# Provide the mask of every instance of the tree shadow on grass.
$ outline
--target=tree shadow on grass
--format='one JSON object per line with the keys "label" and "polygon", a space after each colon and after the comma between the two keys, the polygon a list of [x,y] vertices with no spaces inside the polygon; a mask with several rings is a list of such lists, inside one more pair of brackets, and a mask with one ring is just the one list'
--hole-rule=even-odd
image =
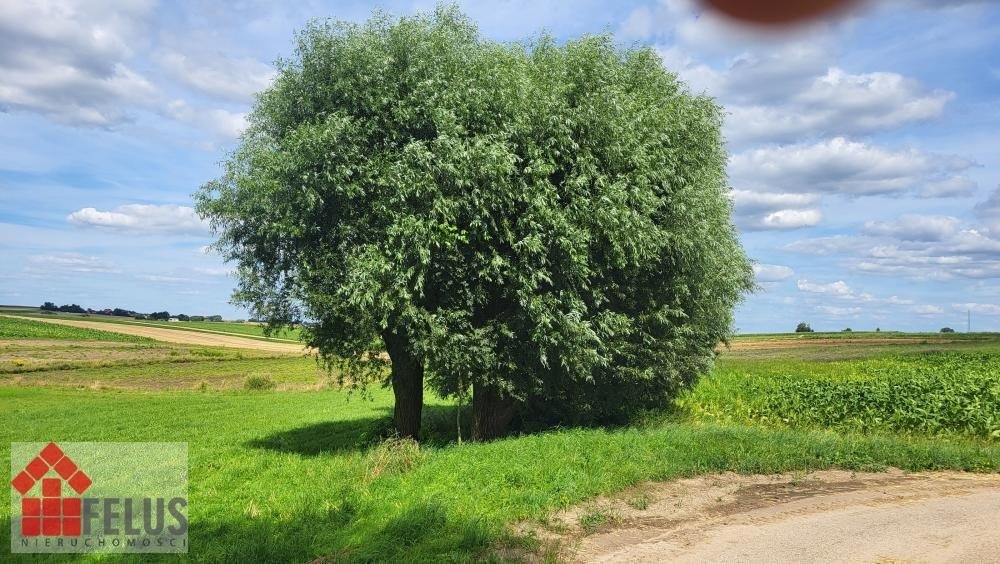
{"label": "tree shadow on grass", "polygon": [[487,551],[495,540],[495,533],[478,518],[456,515],[435,503],[417,502],[402,507],[370,506],[360,501],[357,507],[348,501],[333,509],[304,508],[280,518],[270,517],[247,519],[235,513],[220,520],[192,521],[191,558],[195,560],[218,562],[302,562],[339,563],[343,562],[468,561]]}
{"label": "tree shadow on grass", "polygon": [[[253,519],[236,510],[224,515],[193,517],[190,530],[189,552],[185,554],[103,554],[100,561],[119,563],[196,561],[215,562],[364,562],[466,560],[475,559],[490,547],[495,537],[481,520],[452,514],[439,504],[420,502],[397,508],[379,508],[379,513],[389,510],[391,514],[387,523],[361,501],[348,497],[335,507],[323,508],[319,506],[299,509],[281,517],[267,516]],[[9,545],[0,549],[0,559],[4,562],[65,562],[87,559],[79,554],[11,554]],[[10,531],[11,517],[0,517],[0,530]]]}
{"label": "tree shadow on grass", "polygon": [[[374,410],[378,415],[357,419],[324,421],[292,429],[282,430],[244,443],[247,447],[308,456],[314,456],[366,450],[395,435],[391,408],[381,407]],[[472,428],[472,406],[466,405],[461,408],[453,405],[424,405],[422,412],[422,422],[419,442],[423,445],[439,447],[455,444],[460,436],[457,417],[461,412],[461,439],[469,441]],[[598,425],[560,424],[556,421],[543,421],[521,420],[512,425],[510,437],[549,431],[559,428],[586,428]],[[677,417],[671,409],[642,412],[629,421],[615,424],[604,424],[604,428],[612,429],[624,426],[650,426]]]}
{"label": "tree shadow on grass", "polygon": [[[327,421],[277,432],[267,436],[251,440],[244,444],[248,447],[309,456],[364,450],[394,435],[390,408],[378,408],[385,415],[358,419]],[[423,409],[420,442],[426,445],[441,446],[457,441],[457,406],[425,405]],[[461,414],[463,435],[466,440],[471,427],[471,412],[466,405]]]}
{"label": "tree shadow on grass", "polygon": [[340,420],[321,422],[297,428],[280,431],[264,437],[253,439],[244,444],[249,447],[287,453],[292,453],[308,456],[362,450],[371,444],[385,422],[392,422],[386,417],[370,417],[360,419]]}

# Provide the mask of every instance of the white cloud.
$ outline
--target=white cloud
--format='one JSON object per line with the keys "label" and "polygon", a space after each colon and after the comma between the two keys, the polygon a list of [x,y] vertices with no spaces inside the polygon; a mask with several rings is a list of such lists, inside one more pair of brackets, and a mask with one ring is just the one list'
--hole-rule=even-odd
{"label": "white cloud", "polygon": [[977,214],[985,217],[1000,216],[1000,186],[999,186],[991,192],[987,199],[977,204],[974,208]]}
{"label": "white cloud", "polygon": [[805,210],[779,210],[766,215],[761,222],[763,228],[770,229],[780,229],[784,230],[801,228],[815,226],[822,220],[822,213],[817,209],[807,209]]}
{"label": "white cloud", "polygon": [[229,57],[220,53],[202,52],[192,56],[176,51],[160,52],[155,58],[160,65],[175,80],[208,95],[234,102],[246,103],[251,101],[254,95],[268,86],[276,74],[275,70],[270,66],[248,57]]}
{"label": "white cloud", "polygon": [[[691,0],[661,0],[650,5],[642,5],[632,10],[616,31],[616,35],[627,42],[638,40],[659,45],[669,44],[681,51],[696,53],[705,56],[740,54],[732,59],[728,66],[741,66],[737,72],[759,72],[767,74],[775,84],[775,92],[779,89],[783,78],[792,76],[811,60],[830,58],[833,26],[826,22],[779,31],[738,24],[730,18],[705,9],[704,3]],[[826,68],[822,65],[809,67],[811,75],[820,72]],[[667,66],[673,70],[680,70],[675,66]]]}
{"label": "white cloud", "polygon": [[979,303],[958,303],[953,305],[954,309],[960,311],[970,311],[976,313],[990,315],[1000,315],[1000,305]]}
{"label": "white cloud", "polygon": [[719,90],[723,75],[708,66],[696,60],[676,46],[665,47],[661,46],[656,49],[663,62],[664,67],[668,70],[677,74],[680,79],[695,93],[706,93],[713,94]]}
{"label": "white cloud", "polygon": [[790,278],[795,275],[793,269],[787,266],[782,265],[766,264],[759,263],[752,266],[757,281],[762,283],[771,282],[779,282]]}
{"label": "white cloud", "polygon": [[193,272],[209,276],[228,276],[234,273],[233,268],[223,267],[213,267],[209,268],[201,267],[197,267],[192,269]]}
{"label": "white cloud", "polygon": [[889,222],[869,221],[864,224],[864,233],[870,235],[891,237],[905,241],[940,241],[956,233],[960,222],[956,217],[942,216],[904,215],[895,220]]}
{"label": "white cloud", "polygon": [[657,28],[660,23],[656,21],[657,14],[648,6],[644,5],[636,8],[627,16],[624,22],[619,26],[618,35],[629,39],[646,40],[658,32]]}
{"label": "white cloud", "polygon": [[928,280],[945,281],[959,276],[967,278],[993,278],[1000,277],[1000,265],[994,260],[982,261],[976,260],[969,256],[949,254],[938,256],[927,250],[905,250],[891,246],[871,251],[860,258],[854,258],[844,264],[849,268],[870,274],[875,274],[893,277],[901,277],[916,280]]}
{"label": "white cloud", "polygon": [[814,77],[826,70],[829,59],[829,53],[823,49],[821,45],[813,43],[792,43],[781,48],[761,53],[742,53],[733,59],[726,70],[721,74],[718,95],[724,97],[733,103],[744,104],[754,104],[780,102],[787,99],[788,95],[808,88]]}
{"label": "white cloud", "polygon": [[817,305],[817,309],[832,315],[844,315],[858,313],[866,309],[884,314],[888,311],[882,306],[906,306],[906,311],[921,314],[932,314],[943,313],[940,307],[931,305],[915,305],[912,299],[904,298],[894,295],[887,298],[879,298],[867,292],[858,292],[853,289],[845,282],[841,280],[829,283],[814,283],[804,279],[797,281],[796,287],[802,292],[815,295],[824,301],[835,300],[842,302],[852,302],[859,305],[847,307],[828,304]]}
{"label": "white cloud", "polygon": [[798,240],[783,246],[783,248],[788,251],[799,253],[825,256],[835,254],[844,253],[852,250],[856,250],[863,245],[863,240],[858,237],[846,235],[837,235],[833,236]]}
{"label": "white cloud", "polygon": [[745,190],[734,190],[729,192],[734,204],[734,214],[737,225],[746,230],[771,230],[794,229],[816,225],[821,221],[822,215],[818,208],[813,207],[820,199],[819,195],[786,193],[760,192]]}
{"label": "white cloud", "polygon": [[840,296],[852,296],[853,292],[845,281],[840,281],[824,284],[819,284],[810,282],[804,279],[799,279],[796,285],[799,290],[810,293],[825,294]]}
{"label": "white cloud", "polygon": [[[833,135],[857,135],[893,129],[903,125],[938,118],[955,93],[927,89],[917,80],[892,72],[853,73],[835,66],[836,53],[831,33],[838,24],[822,23],[798,29],[798,33],[773,34],[754,32],[749,26],[739,26],[687,0],[670,0],[634,9],[619,28],[618,34],[625,39],[653,40],[667,68],[673,71],[696,92],[705,92],[720,99],[730,114],[725,123],[726,138],[735,145],[764,141],[787,142]],[[718,58],[736,53],[721,65],[711,66],[696,56]]]}
{"label": "white cloud", "polygon": [[961,159],[928,154],[913,150],[893,151],[839,137],[817,143],[762,147],[734,155],[728,165],[735,184],[744,189],[753,188],[768,192],[831,193],[856,196],[898,193],[913,188],[928,178],[942,176],[972,167],[974,163]]}
{"label": "white cloud", "polygon": [[171,272],[152,274],[141,274],[136,277],[146,281],[169,284],[209,284],[216,283],[215,278],[226,276],[232,273],[232,269],[223,267],[195,267],[191,268],[175,268]]}
{"label": "white cloud", "polygon": [[1000,239],[1000,187],[996,187],[990,194],[987,199],[979,203],[973,208],[976,215],[983,223],[985,230],[990,233],[993,237]]}
{"label": "white cloud", "polygon": [[[238,137],[245,127],[245,114],[220,108],[193,108],[183,101],[168,102],[160,86],[137,69],[150,66],[142,59],[150,43],[148,28],[155,6],[154,0],[50,0],[43,1],[0,2],[0,107],[0,111],[20,111],[40,114],[56,122],[69,125],[111,128],[133,120],[139,112],[152,112],[228,139]],[[251,94],[268,83],[274,71],[268,66],[248,58],[230,58],[210,53],[189,57],[174,51],[164,51],[158,60],[168,76],[203,93],[239,103],[247,102]]]}
{"label": "white cloud", "polygon": [[147,281],[159,283],[176,284],[188,284],[200,282],[194,279],[180,276],[151,274],[145,274],[141,275],[138,275],[138,278]]}
{"label": "white cloud", "polygon": [[811,282],[803,279],[804,280],[798,280],[796,286],[800,291],[812,294],[817,294],[829,296],[837,299],[864,303],[875,302],[885,302],[866,292],[857,292],[852,289],[843,280],[825,284]]}
{"label": "white cloud", "polygon": [[895,3],[910,7],[916,7],[930,10],[941,9],[952,9],[966,6],[983,5],[988,5],[995,0],[895,0]]}
{"label": "white cloud", "polygon": [[114,264],[99,257],[85,255],[77,253],[60,253],[56,254],[35,255],[28,257],[28,271],[34,273],[46,273],[54,271],[84,273],[116,273],[121,271]]}
{"label": "white cloud", "polygon": [[839,255],[844,258],[839,262],[843,267],[865,273],[919,280],[931,280],[944,281],[959,277],[971,279],[987,279],[1000,278],[1000,238],[991,231],[982,227],[962,227],[959,219],[946,216],[919,216],[909,215],[885,222],[867,222],[861,235],[847,235],[799,240],[785,246],[785,250],[813,255]]}
{"label": "white cloud", "polygon": [[856,315],[862,312],[864,308],[856,307],[842,307],[834,306],[820,305],[815,308],[821,312],[829,315],[838,317]]}
{"label": "white cloud", "polygon": [[939,116],[945,103],[954,97],[953,93],[941,91],[923,92],[919,82],[896,73],[882,72],[859,74],[850,74],[841,69],[834,67],[827,70],[826,74],[814,80],[808,89],[796,96],[796,102],[816,108],[856,112],[851,114],[857,126],[866,131],[896,125],[903,122],[928,119]]}
{"label": "white cloud", "polygon": [[745,213],[768,211],[787,208],[800,208],[807,207],[817,204],[820,199],[818,195],[812,194],[782,193],[757,192],[745,190],[732,190],[730,195],[734,203],[735,208]]}
{"label": "white cloud", "polygon": [[826,21],[779,33],[738,25],[690,0],[666,0],[634,8],[616,32],[625,40],[641,40],[655,45],[667,68],[673,71],[696,92],[705,92],[719,99],[730,114],[725,123],[726,138],[735,145],[769,141],[785,143],[828,136],[866,134],[894,129],[904,125],[938,118],[955,94],[949,91],[927,88],[917,80],[895,72],[853,72],[837,66],[837,31],[841,24],[835,21]]}
{"label": "white cloud", "polygon": [[[929,120],[940,116],[946,103],[954,97],[953,93],[942,91],[925,92],[918,82],[895,73],[882,72],[861,74],[852,74],[833,66],[802,90],[784,90],[795,93],[785,103],[769,105],[730,105],[731,118],[726,126],[727,138],[735,142],[758,141],[788,141],[806,137],[868,133],[895,128],[907,123]],[[763,80],[758,88],[767,91],[774,87]],[[754,87],[752,82],[743,86],[744,90]]]}
{"label": "white cloud", "polygon": [[4,69],[4,80],[0,85],[0,104],[17,110],[39,113],[63,124],[109,127],[125,122],[131,117],[124,108],[130,102],[140,102],[156,93],[156,88],[148,81],[121,63],[116,63],[108,75],[96,76],[73,66],[57,64],[43,68],[15,69]]}
{"label": "white cloud", "polygon": [[4,77],[0,84],[0,107],[42,114],[60,123],[107,127],[123,122],[130,117],[125,109],[129,105],[142,104],[156,94],[156,87],[127,65],[135,46],[144,42],[144,27],[154,4],[150,1],[87,1],[75,2],[54,0],[46,2],[0,2],[0,73]]}
{"label": "white cloud", "polygon": [[173,100],[166,105],[166,112],[168,116],[179,121],[205,129],[217,136],[225,138],[238,138],[247,127],[246,113],[232,112],[222,109],[211,109],[195,108],[182,100]]}
{"label": "white cloud", "polygon": [[170,205],[129,204],[121,206],[112,211],[101,211],[91,207],[81,209],[70,214],[67,218],[68,223],[80,226],[102,228],[141,233],[204,234],[208,231],[207,223],[201,220],[193,208],[184,206]]}
{"label": "white cloud", "polygon": [[953,177],[937,180],[927,182],[919,193],[919,197],[924,198],[936,198],[965,197],[973,195],[978,187],[977,183],[965,176],[953,176]]}

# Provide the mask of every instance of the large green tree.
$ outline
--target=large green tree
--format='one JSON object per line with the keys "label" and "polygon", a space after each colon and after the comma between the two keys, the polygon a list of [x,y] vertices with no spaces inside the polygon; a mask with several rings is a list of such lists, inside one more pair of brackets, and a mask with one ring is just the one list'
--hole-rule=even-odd
{"label": "large green tree", "polygon": [[[710,365],[715,346],[730,333],[733,307],[752,286],[752,273],[730,220],[720,108],[710,98],[691,94],[651,49],[621,50],[609,36],[590,36],[560,44],[545,36],[523,45],[488,41],[455,8],[443,7],[432,13],[398,19],[379,14],[363,25],[315,21],[298,35],[295,56],[281,63],[273,86],[261,93],[249,117],[249,127],[221,177],[198,191],[198,209],[218,231],[218,249],[238,267],[235,300],[275,326],[303,319],[314,320],[306,338],[329,362],[343,362],[345,383],[354,387],[385,378],[395,394],[394,424],[402,436],[417,436],[425,386],[447,396],[472,391],[475,439],[500,436],[519,412],[560,420],[602,420],[663,403]],[[392,361],[388,377],[380,366],[379,341]]]}

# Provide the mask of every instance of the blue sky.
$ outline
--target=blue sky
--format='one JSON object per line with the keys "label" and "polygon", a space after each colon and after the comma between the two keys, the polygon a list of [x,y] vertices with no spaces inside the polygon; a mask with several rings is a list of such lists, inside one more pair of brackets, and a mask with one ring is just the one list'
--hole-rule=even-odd
{"label": "blue sky", "polygon": [[[463,5],[488,38],[517,41],[544,29],[561,38],[608,31],[624,45],[650,44],[694,91],[711,93],[726,107],[734,217],[749,255],[755,259],[760,290],[739,309],[736,325],[741,332],[784,331],[805,320],[818,330],[869,329],[936,330],[945,325],[963,329],[970,309],[975,330],[1000,329],[1000,4],[970,0],[875,0],[842,17],[777,34],[739,27],[684,0],[609,3],[511,0]],[[217,2],[12,0],[0,7],[0,303],[37,305],[46,300],[88,306],[243,316],[227,302],[233,285],[226,265],[204,250],[212,236],[191,209],[191,193],[219,172],[219,163],[235,145],[252,98],[273,77],[272,61],[291,52],[293,32],[311,17],[364,20],[375,6],[397,14],[433,8],[433,2]]]}

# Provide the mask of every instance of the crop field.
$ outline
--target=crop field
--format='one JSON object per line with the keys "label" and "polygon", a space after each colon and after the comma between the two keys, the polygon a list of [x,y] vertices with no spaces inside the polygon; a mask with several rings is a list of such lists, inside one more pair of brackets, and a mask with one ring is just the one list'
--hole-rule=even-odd
{"label": "crop field", "polygon": [[[722,351],[716,368],[673,405],[618,428],[562,428],[481,444],[457,441],[456,415],[468,430],[471,417],[451,400],[427,397],[422,444],[387,439],[393,394],[379,386],[358,394],[336,388],[333,377],[309,356],[170,344],[109,333],[0,318],[0,457],[8,458],[11,441],[185,441],[189,444],[190,559],[196,561],[342,561],[503,559],[518,555],[546,556],[546,543],[514,526],[519,522],[545,523],[552,513],[648,480],[665,480],[722,471],[754,474],[836,467],[855,470],[947,469],[1000,472],[1000,335],[948,336],[884,334],[818,335],[803,339],[786,336],[740,337]],[[9,527],[8,497],[0,496],[0,528]]]}
{"label": "crop field", "polygon": [[148,339],[119,333],[57,325],[48,323],[17,319],[0,316],[0,340],[47,339],[45,340],[79,341],[131,342],[135,343],[152,342]]}
{"label": "crop field", "polygon": [[[863,358],[847,360],[809,361],[789,358],[760,360],[730,358],[722,361],[716,371],[691,391],[677,400],[678,407],[687,417],[701,421],[734,422],[782,427],[808,427],[855,431],[873,431],[933,435],[962,435],[987,439],[1000,439],[1000,357],[991,340],[973,341],[979,348],[968,349],[969,340],[956,343],[953,350],[942,350],[940,343],[923,352],[873,357],[864,349],[850,352]],[[901,350],[926,344],[897,344]],[[873,349],[882,350],[885,345],[874,345]]]}

